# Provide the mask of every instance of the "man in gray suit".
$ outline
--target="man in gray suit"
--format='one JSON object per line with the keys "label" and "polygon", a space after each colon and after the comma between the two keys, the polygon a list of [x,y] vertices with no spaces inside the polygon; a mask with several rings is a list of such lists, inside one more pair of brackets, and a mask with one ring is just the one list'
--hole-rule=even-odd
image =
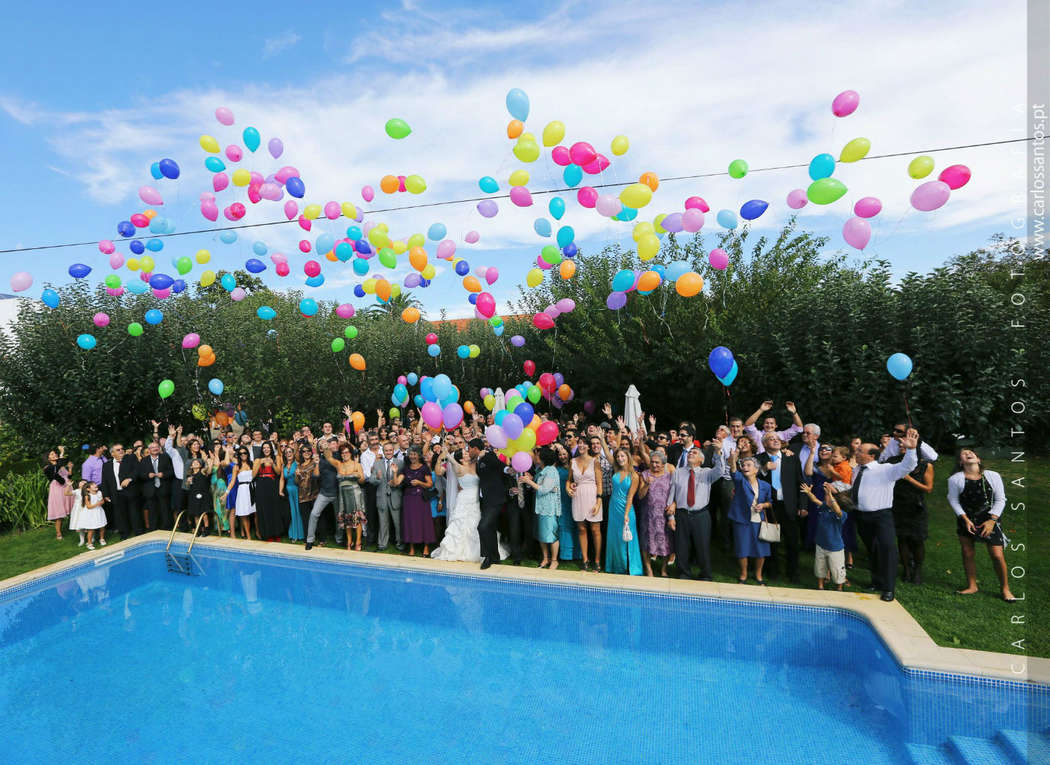
{"label": "man in gray suit", "polygon": [[398,550],[402,550],[404,546],[401,540],[402,471],[403,461],[394,457],[394,445],[386,442],[383,446],[383,455],[375,460],[369,480],[376,488],[376,508],[379,524],[378,541],[378,550],[385,550],[389,544],[391,522],[393,523],[395,534],[395,543]]}

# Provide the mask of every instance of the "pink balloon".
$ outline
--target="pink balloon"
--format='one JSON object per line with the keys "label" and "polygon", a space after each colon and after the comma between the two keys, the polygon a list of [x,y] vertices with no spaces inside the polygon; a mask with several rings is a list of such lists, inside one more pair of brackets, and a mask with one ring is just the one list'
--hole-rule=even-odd
{"label": "pink balloon", "polygon": [[104,254],[111,254],[115,251],[115,247],[114,243],[110,240],[103,240],[98,243],[98,250]]}
{"label": "pink balloon", "polygon": [[337,316],[347,319],[352,318],[355,314],[355,309],[353,305],[347,304],[341,304],[337,306],[336,311]]}
{"label": "pink balloon", "polygon": [[285,184],[290,177],[299,177],[299,171],[295,168],[291,166],[284,166],[274,174],[274,178],[281,184]]}
{"label": "pink balloon", "polygon": [[602,195],[597,198],[596,208],[598,213],[606,217],[611,217],[616,215],[622,210],[622,204],[617,197],[610,195]]}
{"label": "pink balloon", "polygon": [[261,191],[260,191],[262,184],[250,184],[247,193],[248,198],[253,204],[257,204],[262,198]]}
{"label": "pink balloon", "polygon": [[299,215],[298,222],[301,228],[306,231],[310,231],[312,227],[312,223],[311,219],[305,217],[305,215]]}
{"label": "pink balloon", "polygon": [[146,228],[150,223],[150,219],[142,213],[137,213],[130,216],[130,222],[138,228]]}
{"label": "pink balloon", "polygon": [[145,203],[151,205],[163,205],[164,203],[160,193],[154,188],[150,186],[141,186],[138,192],[140,199]]}
{"label": "pink balloon", "polygon": [[933,211],[944,205],[949,199],[952,190],[943,180],[924,182],[913,191],[910,201],[913,207],[920,211]]}
{"label": "pink balloon", "polygon": [[402,175],[398,175],[399,186],[398,191],[401,192],[406,192],[406,184],[407,176]]}
{"label": "pink balloon", "polygon": [[299,241],[299,249],[304,253],[309,253],[312,248],[311,244],[308,240],[304,239]]}
{"label": "pink balloon", "polygon": [[697,209],[704,213],[710,212],[710,208],[704,199],[698,196],[692,196],[687,199],[684,206],[686,210],[693,209]]}
{"label": "pink balloon", "polygon": [[610,162],[604,155],[598,154],[595,160],[583,167],[584,172],[592,175],[601,173],[609,166]]}
{"label": "pink balloon", "polygon": [[563,298],[557,302],[556,306],[561,313],[567,313],[572,311],[575,309],[576,305],[575,301],[570,298]]}
{"label": "pink balloon", "polygon": [[570,147],[569,152],[570,158],[572,162],[582,167],[591,163],[597,158],[598,154],[592,145],[586,142],[577,142]]}
{"label": "pink balloon", "polygon": [[832,106],[833,114],[838,117],[844,117],[853,113],[857,108],[859,104],[859,94],[853,90],[847,90],[838,94],[833,101]]}
{"label": "pink balloon", "polygon": [[477,310],[486,318],[491,318],[495,313],[496,305],[495,300],[491,294],[487,292],[482,292],[478,294],[476,302]]}
{"label": "pink balloon", "polygon": [[514,186],[510,192],[510,198],[513,204],[520,207],[527,207],[533,204],[531,194],[527,188],[523,186]]}
{"label": "pink balloon", "polygon": [[553,319],[557,319],[561,312],[555,305],[551,305],[544,309],[544,313],[548,315]]}
{"label": "pink balloon", "polygon": [[197,347],[201,341],[199,334],[195,333],[187,333],[182,340],[182,349],[192,349]]}
{"label": "pink balloon", "polygon": [[367,185],[362,188],[361,194],[363,199],[367,202],[373,201],[375,193],[373,187]]}
{"label": "pink balloon", "polygon": [[536,328],[542,330],[552,329],[555,325],[554,320],[547,314],[541,312],[535,314],[533,318],[533,323]]}
{"label": "pink balloon", "polygon": [[231,299],[235,302],[238,302],[242,300],[246,297],[246,291],[241,287],[235,287],[230,294]]}
{"label": "pink balloon", "polygon": [[475,230],[471,230],[465,235],[464,239],[468,244],[473,244],[479,241],[480,237],[479,233]]}
{"label": "pink balloon", "polygon": [[110,322],[110,318],[107,313],[102,312],[94,313],[93,319],[93,323],[98,327],[102,328],[108,326]]}
{"label": "pink balloon", "polygon": [[227,216],[232,220],[240,220],[246,214],[246,208],[241,202],[235,202],[226,209],[229,211]]}
{"label": "pink balloon", "polygon": [[275,137],[270,139],[268,143],[268,150],[273,158],[278,158],[283,154],[284,148],[283,143],[280,139]]}
{"label": "pink balloon", "polygon": [[148,283],[152,274],[143,271],[139,271],[139,277],[141,281]]}
{"label": "pink balloon", "polygon": [[536,263],[539,268],[543,270],[548,270],[552,268],[552,264],[543,259],[542,255],[538,255]]}
{"label": "pink balloon", "polygon": [[298,204],[293,200],[287,200],[284,205],[284,212],[288,220],[294,219],[298,214]]}
{"label": "pink balloon", "polygon": [[870,223],[865,219],[857,217],[852,217],[846,221],[842,229],[843,237],[848,244],[859,250],[863,250],[870,241],[871,233]]}
{"label": "pink balloon", "polygon": [[557,439],[559,429],[556,422],[548,420],[541,423],[537,429],[536,433],[537,437],[537,445],[543,446],[551,443]]}
{"label": "pink balloon", "polygon": [[107,287],[106,291],[109,296],[118,297],[122,296],[125,291],[124,287],[113,288]]}
{"label": "pink balloon", "polygon": [[488,285],[491,285],[495,283],[499,277],[499,270],[495,267],[489,267],[485,273],[484,277]]}
{"label": "pink balloon", "polygon": [[111,267],[116,270],[120,268],[124,265],[125,261],[124,256],[120,253],[113,252],[110,256],[109,262]]}
{"label": "pink balloon", "polygon": [[214,202],[201,202],[201,213],[203,217],[213,222],[217,220],[219,210]]}
{"label": "pink balloon", "polygon": [[728,255],[722,248],[714,248],[709,254],[709,262],[712,267],[717,270],[724,270],[727,268],[729,260]]}
{"label": "pink balloon", "polygon": [[235,162],[239,162],[243,156],[242,150],[236,145],[230,144],[225,149],[225,154],[228,160]]}
{"label": "pink balloon", "polygon": [[272,201],[278,201],[283,195],[283,190],[280,185],[275,182],[265,182],[259,189],[259,193],[262,198]]}
{"label": "pink balloon", "polygon": [[166,288],[162,290],[152,289],[152,293],[155,298],[163,300],[168,298],[171,294],[171,288]]}
{"label": "pink balloon", "polygon": [[215,201],[215,196],[212,192],[203,191],[200,195],[200,201],[204,202],[205,201]]}
{"label": "pink balloon", "polygon": [[336,201],[330,201],[324,205],[324,213],[327,218],[333,220],[341,216],[341,206]]}
{"label": "pink balloon", "polygon": [[444,239],[438,244],[437,251],[437,258],[450,259],[454,254],[456,250],[455,242],[450,239]]}
{"label": "pink balloon", "polygon": [[287,262],[281,262],[276,265],[275,270],[278,276],[284,277],[289,275],[290,271],[290,268]]}
{"label": "pink balloon", "polygon": [[438,336],[434,333],[428,333],[425,337],[425,341],[429,346],[438,342]]}
{"label": "pink balloon", "polygon": [[287,262],[286,256],[281,253],[273,253],[269,256],[273,263],[278,264]]}
{"label": "pink balloon", "polygon": [[882,206],[881,202],[878,198],[872,197],[864,197],[856,202],[854,206],[854,214],[861,218],[871,218],[877,215],[881,212]]}
{"label": "pink balloon", "polygon": [[685,211],[682,215],[682,226],[685,231],[692,233],[699,231],[704,226],[704,213],[697,208],[692,208]]}
{"label": "pink balloon", "polygon": [[953,165],[942,170],[938,177],[939,180],[947,184],[952,191],[959,188],[967,184],[971,177],[971,171],[966,165]]}
{"label": "pink balloon", "polygon": [[442,424],[442,410],[438,403],[431,401],[426,401],[421,410],[421,415],[425,424],[432,428],[439,428]]}
{"label": "pink balloon", "polygon": [[551,155],[552,159],[558,166],[566,166],[570,164],[572,160],[571,159],[569,149],[560,145],[553,147]]}
{"label": "pink balloon", "polygon": [[234,124],[234,116],[231,110],[226,107],[220,107],[215,110],[215,116],[219,123],[228,126]]}
{"label": "pink balloon", "polygon": [[533,466],[533,460],[530,452],[520,451],[514,454],[511,458],[511,465],[513,469],[519,472],[526,472]]}
{"label": "pink balloon", "polygon": [[254,171],[250,171],[250,185],[260,185],[265,182],[266,179],[258,172]]}
{"label": "pink balloon", "polygon": [[805,190],[801,189],[794,189],[787,194],[787,204],[792,209],[800,209],[808,203],[808,199]]}
{"label": "pink balloon", "polygon": [[225,172],[221,172],[213,175],[212,180],[213,188],[216,193],[220,192],[227,188],[229,184],[229,178]]}
{"label": "pink balloon", "polygon": [[583,207],[592,209],[596,206],[599,196],[597,191],[593,188],[588,186],[583,186],[577,192],[577,202]]}
{"label": "pink balloon", "polygon": [[318,275],[321,270],[321,264],[314,260],[309,260],[304,265],[304,271],[308,277],[313,277]]}

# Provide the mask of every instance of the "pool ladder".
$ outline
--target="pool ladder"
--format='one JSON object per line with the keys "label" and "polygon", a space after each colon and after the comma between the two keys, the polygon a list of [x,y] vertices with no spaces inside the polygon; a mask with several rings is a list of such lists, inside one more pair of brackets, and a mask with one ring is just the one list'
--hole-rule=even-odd
{"label": "pool ladder", "polygon": [[186,511],[180,511],[176,518],[165,551],[167,570],[172,573],[178,573],[190,576],[198,574],[197,569],[201,569],[200,565],[192,555],[192,549],[196,541],[204,515],[199,516],[193,532],[193,537],[185,553],[172,552],[170,548],[182,517]]}

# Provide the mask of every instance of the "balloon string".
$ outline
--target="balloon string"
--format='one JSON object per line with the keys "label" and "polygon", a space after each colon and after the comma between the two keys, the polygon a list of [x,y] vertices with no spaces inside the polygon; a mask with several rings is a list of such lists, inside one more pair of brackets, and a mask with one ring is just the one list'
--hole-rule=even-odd
{"label": "balloon string", "polygon": [[909,428],[913,427],[910,412],[906,390],[902,391],[902,395],[908,424]]}
{"label": "balloon string", "polygon": [[728,428],[729,419],[728,414],[728,409],[731,402],[731,395],[728,386],[723,385],[724,390],[726,399],[724,403],[725,424]]}

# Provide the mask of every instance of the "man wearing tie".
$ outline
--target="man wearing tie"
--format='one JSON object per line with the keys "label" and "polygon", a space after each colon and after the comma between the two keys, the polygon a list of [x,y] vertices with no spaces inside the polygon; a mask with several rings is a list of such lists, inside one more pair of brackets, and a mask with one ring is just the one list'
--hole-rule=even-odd
{"label": "man wearing tie", "polygon": [[896,463],[881,463],[877,461],[880,450],[875,444],[863,443],[856,453],[857,466],[854,470],[851,497],[856,507],[857,530],[869,553],[872,585],[869,590],[882,592],[881,599],[888,602],[894,599],[898,560],[895,529],[892,510],[894,484],[917,466],[918,431],[909,428],[906,435],[900,439],[901,448],[906,450],[903,460]]}
{"label": "man wearing tie", "polygon": [[107,517],[110,526],[115,527],[124,540],[135,534],[141,533],[142,527],[137,505],[137,489],[136,485],[137,463],[133,455],[125,454],[122,444],[115,444],[110,448],[111,460],[103,466],[100,487],[107,506]]}
{"label": "man wearing tie", "polygon": [[376,509],[378,520],[378,550],[385,550],[389,543],[391,522],[394,528],[396,545],[399,550],[403,548],[401,537],[402,463],[394,457],[394,448],[392,443],[383,444],[382,456],[375,459],[370,476],[370,483],[375,487]]}
{"label": "man wearing tie", "polygon": [[803,480],[801,464],[798,455],[783,452],[782,439],[774,432],[766,432],[763,438],[764,451],[758,457],[763,473],[762,478],[771,484],[772,492],[772,501],[775,517],[781,528],[781,542],[772,545],[767,571],[770,576],[779,576],[779,551],[782,546],[785,550],[787,578],[793,583],[799,582],[799,553],[801,542],[799,518],[808,515],[808,501],[800,502],[800,486]]}
{"label": "man wearing tie", "polygon": [[702,468],[703,456],[701,448],[693,447],[687,451],[687,467],[673,472],[671,491],[668,498],[667,515],[673,516],[676,542],[676,556],[680,579],[692,579],[690,557],[691,551],[695,546],[697,562],[701,570],[699,578],[708,581],[712,579],[710,555],[711,520],[709,508],[711,485],[723,476],[722,438],[714,440],[713,467]]}
{"label": "man wearing tie", "polygon": [[[146,529],[169,529],[173,526],[170,508],[171,487],[170,486],[174,471],[171,459],[167,454],[162,453],[160,445],[156,440],[149,444],[148,451],[138,465],[138,480]],[[153,514],[153,521],[151,526],[150,517],[151,510]]]}
{"label": "man wearing tie", "polygon": [[380,447],[379,434],[373,431],[368,433],[368,448],[362,452],[360,459],[363,474],[368,480],[365,485],[364,490],[366,506],[366,547],[377,544],[377,534],[379,525],[377,512],[377,485],[371,481],[375,465],[383,456],[383,451]]}

